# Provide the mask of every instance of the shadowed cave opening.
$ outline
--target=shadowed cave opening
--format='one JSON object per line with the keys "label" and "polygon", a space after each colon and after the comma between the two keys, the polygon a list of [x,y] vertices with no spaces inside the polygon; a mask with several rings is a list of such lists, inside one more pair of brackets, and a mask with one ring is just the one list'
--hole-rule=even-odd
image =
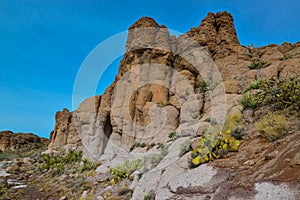
{"label": "shadowed cave opening", "polygon": [[104,124],[104,135],[105,135],[103,143],[102,152],[103,153],[106,147],[113,130],[112,127],[110,116],[110,115],[109,113],[106,117],[106,120]]}

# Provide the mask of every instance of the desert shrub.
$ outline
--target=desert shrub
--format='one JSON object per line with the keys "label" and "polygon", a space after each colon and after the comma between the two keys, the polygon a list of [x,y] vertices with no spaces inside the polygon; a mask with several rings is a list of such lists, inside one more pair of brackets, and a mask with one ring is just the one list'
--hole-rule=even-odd
{"label": "desert shrub", "polygon": [[110,169],[110,173],[113,175],[114,175],[111,181],[112,184],[116,184],[118,182],[122,179],[129,179],[130,176],[133,172],[142,168],[142,163],[143,163],[141,159],[136,159],[138,160],[128,161],[130,160],[125,160],[123,164],[120,164],[115,167]]}
{"label": "desert shrub", "polygon": [[13,159],[18,157],[18,154],[17,156],[16,152],[9,150],[5,151],[0,151],[0,161],[9,160],[13,160]]}
{"label": "desert shrub", "polygon": [[161,161],[168,153],[168,149],[167,147],[163,147],[160,149],[160,153],[158,154],[154,154],[153,157],[152,155],[150,159],[152,168],[156,167]]}
{"label": "desert shrub", "polygon": [[248,93],[244,93],[239,102],[242,105],[243,109],[247,109],[248,108],[252,109],[256,109],[259,105],[258,99],[256,99],[255,95]]}
{"label": "desert shrub", "polygon": [[68,150],[68,152],[64,152],[64,151],[57,153],[44,154],[41,156],[41,160],[39,160],[39,162],[38,169],[41,170],[45,169],[47,170],[51,170],[51,174],[54,176],[59,175],[65,172],[65,168],[67,170],[71,165],[78,166],[73,168],[75,169],[73,170],[81,172],[94,170],[99,166],[99,162],[93,162],[87,159],[82,159],[82,151]]}
{"label": "desert shrub", "polygon": [[203,121],[208,122],[213,126],[216,126],[218,123],[216,119],[217,118],[207,118]]}
{"label": "desert shrub", "polygon": [[97,200],[96,196],[94,194],[90,193],[82,197],[81,196],[79,200]]}
{"label": "desert shrub", "polygon": [[147,194],[144,196],[144,200],[151,200],[151,194]]}
{"label": "desert shrub", "polygon": [[203,93],[207,91],[208,91],[208,84],[204,81],[200,81],[195,84],[197,84],[196,87],[199,88],[200,92]]}
{"label": "desert shrub", "polygon": [[72,150],[71,149],[69,150],[68,151],[65,157],[64,158],[65,163],[70,164],[68,163],[80,162],[82,158],[82,151],[78,151]]}
{"label": "desert shrub", "polygon": [[7,160],[13,160],[15,158],[21,158],[30,157],[36,160],[40,157],[42,152],[45,151],[46,147],[47,146],[42,146],[36,149],[33,149],[23,148],[15,150],[11,150],[1,151],[0,149],[0,161]]}
{"label": "desert shrub", "polygon": [[146,200],[156,199],[155,198],[155,194],[154,190],[149,191],[151,192],[147,192],[149,193],[145,195],[143,199]]}
{"label": "desert shrub", "polygon": [[141,148],[145,148],[146,146],[146,144],[145,143],[141,143],[140,146]]}
{"label": "desert shrub", "polygon": [[270,141],[274,141],[283,137],[286,133],[288,129],[288,123],[285,117],[285,116],[278,114],[270,113],[264,117],[259,121],[255,123],[255,127],[257,131],[258,131],[260,135]]}
{"label": "desert shrub", "polygon": [[266,61],[262,60],[254,60],[251,62],[252,63],[248,65],[248,67],[250,70],[257,69],[261,69],[267,67],[269,65]]}
{"label": "desert shrub", "polygon": [[264,80],[263,79],[260,79],[252,81],[244,90],[244,94],[245,93],[251,90],[255,89],[259,89],[261,84]]}
{"label": "desert shrub", "polygon": [[[274,110],[278,110],[288,108],[300,111],[300,78],[295,77],[291,77],[287,79],[277,79],[273,78],[265,80],[260,80],[259,84],[257,84],[259,88],[252,95],[249,91],[243,95],[240,102],[244,109],[248,108],[255,109],[261,106],[265,105],[269,107]],[[249,86],[248,89],[253,89],[254,86]]]}
{"label": "desert shrub", "polygon": [[231,134],[230,130],[227,131],[218,133],[214,132],[204,136],[199,140],[199,144],[196,149],[193,150],[191,155],[190,164],[191,167],[196,167],[202,164],[213,160],[222,157],[229,151],[238,151],[239,145],[240,145],[240,141],[235,139]]}
{"label": "desert shrub", "polygon": [[257,94],[257,98],[262,100],[260,101],[265,105],[271,105],[274,110],[289,108],[297,110],[300,110],[300,78],[295,77],[291,77],[287,79],[277,79],[273,78],[262,82],[261,87],[260,85],[260,90]]}
{"label": "desert shrub", "polygon": [[86,158],[85,158],[81,160],[83,161],[82,162],[79,168],[77,169],[81,172],[87,171],[96,170],[99,165],[99,163],[97,162],[93,162],[89,160]]}
{"label": "desert shrub", "polygon": [[130,150],[130,152],[134,150],[135,148],[140,147],[140,143],[139,142],[135,142],[131,145]]}
{"label": "desert shrub", "polygon": [[177,139],[178,137],[177,133],[175,132],[171,132],[168,137],[169,137],[171,141],[173,141]]}
{"label": "desert shrub", "polygon": [[241,112],[239,111],[235,111],[230,113],[226,116],[225,122],[223,128],[223,132],[225,132],[227,130],[231,130],[231,134],[234,138],[239,139],[241,139],[242,135],[242,132],[244,128],[242,119],[243,117]]}
{"label": "desert shrub", "polygon": [[64,164],[69,164],[77,162],[80,162],[82,158],[82,153],[81,151],[69,150],[68,151],[65,155],[65,152],[53,153],[47,154],[43,154],[42,156],[43,168],[47,169],[51,169],[59,167],[59,168],[63,168],[62,166],[66,165]]}
{"label": "desert shrub", "polygon": [[179,154],[180,158],[182,156],[191,150],[191,147],[192,141],[189,139],[187,140],[180,145],[180,150]]}

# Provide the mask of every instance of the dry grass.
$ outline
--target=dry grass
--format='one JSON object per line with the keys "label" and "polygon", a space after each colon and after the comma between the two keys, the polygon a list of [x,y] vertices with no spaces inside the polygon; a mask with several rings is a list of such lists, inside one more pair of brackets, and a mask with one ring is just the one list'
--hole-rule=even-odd
{"label": "dry grass", "polygon": [[284,115],[270,113],[267,115],[259,121],[255,123],[255,127],[259,134],[265,138],[270,141],[274,141],[283,137],[286,133],[288,129],[288,124],[287,120]]}

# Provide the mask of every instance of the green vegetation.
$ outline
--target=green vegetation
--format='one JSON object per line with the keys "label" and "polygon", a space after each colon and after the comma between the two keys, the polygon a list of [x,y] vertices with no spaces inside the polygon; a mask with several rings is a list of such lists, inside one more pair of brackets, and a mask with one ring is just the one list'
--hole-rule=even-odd
{"label": "green vegetation", "polygon": [[248,108],[252,109],[256,109],[259,105],[258,101],[254,95],[249,93],[244,93],[239,102],[242,105],[244,110]]}
{"label": "green vegetation", "polygon": [[141,143],[140,146],[141,148],[145,148],[146,146],[146,144],[145,143]]}
{"label": "green vegetation", "polygon": [[171,132],[168,137],[169,137],[171,141],[173,141],[177,139],[179,137],[176,132]]}
{"label": "green vegetation", "polygon": [[15,158],[20,158],[31,157],[35,159],[37,159],[46,148],[46,146],[44,146],[37,149],[25,149],[11,150],[1,151],[0,149],[0,161],[9,160],[13,160]]}
{"label": "green vegetation", "polygon": [[160,149],[160,153],[158,154],[154,154],[151,158],[150,157],[151,161],[152,168],[156,167],[161,161],[168,153],[168,149],[167,147],[163,147]]}
{"label": "green vegetation", "polygon": [[251,70],[256,69],[261,69],[266,67],[270,65],[265,61],[263,60],[253,60],[249,66],[248,64],[248,68]]}
{"label": "green vegetation", "polygon": [[97,162],[93,162],[89,160],[86,158],[82,159],[82,161],[80,167],[77,169],[81,172],[95,170],[97,169],[97,167],[101,164]]}
{"label": "green vegetation", "polygon": [[242,137],[242,132],[244,128],[243,122],[242,119],[243,117],[241,112],[239,111],[235,111],[230,113],[227,115],[223,128],[224,133],[227,130],[231,130],[231,135],[236,139],[241,139]]}
{"label": "green vegetation", "polygon": [[51,169],[57,168],[57,167],[63,170],[65,164],[72,164],[70,163],[80,162],[82,157],[82,152],[80,151],[69,150],[66,155],[63,153],[56,153],[44,154],[42,155],[43,163],[43,168],[48,170]]}
{"label": "green vegetation", "polygon": [[130,150],[130,152],[134,150],[135,148],[140,147],[140,143],[139,142],[135,142],[131,145]]}
{"label": "green vegetation", "polygon": [[144,196],[144,200],[150,200],[151,198],[151,194],[148,194]]}
{"label": "green vegetation", "polygon": [[180,150],[179,154],[180,158],[182,156],[191,150],[191,147],[192,141],[189,139],[187,140],[183,143],[180,145]]}
{"label": "green vegetation", "polygon": [[210,161],[224,156],[227,152],[232,151],[238,151],[239,145],[240,145],[240,141],[235,139],[231,134],[231,130],[227,130],[229,131],[217,133],[215,132],[204,136],[200,139],[198,147],[192,151],[190,163],[191,167],[196,167],[202,164]]}
{"label": "green vegetation", "polygon": [[244,94],[245,93],[251,90],[255,89],[259,89],[261,84],[263,83],[263,79],[257,79],[259,80],[255,80],[250,83],[244,90]]}
{"label": "green vegetation", "polygon": [[54,175],[58,175],[63,173],[66,165],[75,164],[79,165],[80,166],[75,169],[80,172],[95,170],[99,165],[99,163],[90,161],[86,158],[82,159],[82,151],[68,150],[68,152],[67,153],[63,152],[56,153],[44,154],[42,156],[41,163],[41,169],[51,170],[52,174]]}
{"label": "green vegetation", "polygon": [[82,197],[81,196],[79,200],[97,200],[97,199],[94,194],[90,193]]}
{"label": "green vegetation", "polygon": [[[252,93],[248,92],[243,95],[239,103],[243,106],[243,109],[249,108],[252,109],[256,109],[261,106],[269,106],[274,110],[278,110],[288,108],[293,109],[299,111],[300,109],[300,78],[292,77],[286,79],[277,79],[273,78],[265,80],[260,80],[257,85],[258,89]],[[253,86],[248,86],[249,90],[251,90]]]}
{"label": "green vegetation", "polygon": [[201,93],[203,93],[207,91],[208,91],[208,85],[205,81],[201,81],[197,83],[197,87],[199,88]]}
{"label": "green vegetation", "polygon": [[218,123],[216,119],[217,118],[207,118],[203,121],[208,122],[213,126],[216,126]]}
{"label": "green vegetation", "polygon": [[110,173],[115,176],[111,179],[111,184],[113,185],[120,181],[122,179],[129,179],[131,174],[137,170],[141,169],[142,167],[142,162],[144,162],[140,159],[136,160],[134,160],[130,162],[129,160],[125,160],[123,164],[120,164],[115,167],[110,169]]}
{"label": "green vegetation", "polygon": [[257,131],[258,131],[260,135],[270,141],[274,141],[283,137],[286,133],[288,129],[288,123],[284,115],[270,113],[264,117],[259,121],[255,123],[255,127]]}

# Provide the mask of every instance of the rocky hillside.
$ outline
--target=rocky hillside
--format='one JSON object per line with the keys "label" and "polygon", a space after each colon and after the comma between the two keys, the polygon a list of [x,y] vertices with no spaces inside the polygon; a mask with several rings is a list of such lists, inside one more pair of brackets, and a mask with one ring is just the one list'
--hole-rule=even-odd
{"label": "rocky hillside", "polygon": [[48,139],[44,138],[40,138],[40,137],[34,134],[30,133],[14,133],[11,131],[0,131],[0,150],[3,151],[13,150],[28,149],[37,149],[48,144]]}
{"label": "rocky hillside", "polygon": [[[74,111],[65,110],[57,112],[55,117],[56,123],[51,135],[48,150],[56,153],[62,149],[70,149],[83,152],[83,156],[100,164],[95,173],[77,174],[82,171],[71,170],[73,164],[66,159],[59,158],[49,168],[37,167],[48,179],[53,172],[59,171],[49,184],[55,186],[59,183],[65,187],[62,199],[79,197],[78,191],[83,192],[83,198],[102,199],[159,199],[296,199],[300,189],[300,148],[299,144],[300,134],[299,118],[300,102],[300,43],[293,44],[271,45],[264,47],[243,46],[239,42],[231,13],[220,12],[216,14],[211,13],[195,28],[177,37],[171,35],[165,25],[159,25],[153,18],[143,17],[129,27],[125,53],[122,60],[115,80],[106,90],[103,95],[88,98]],[[83,175],[89,187],[75,191],[70,189],[76,178]],[[74,161],[77,170],[91,161],[80,161]]]}

